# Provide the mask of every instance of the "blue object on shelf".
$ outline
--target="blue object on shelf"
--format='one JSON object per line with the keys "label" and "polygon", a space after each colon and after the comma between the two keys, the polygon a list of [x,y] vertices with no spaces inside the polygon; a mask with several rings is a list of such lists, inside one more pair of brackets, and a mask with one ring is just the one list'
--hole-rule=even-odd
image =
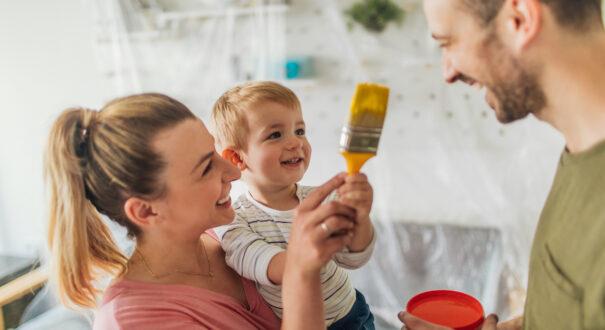
{"label": "blue object on shelf", "polygon": [[289,79],[294,79],[299,78],[300,74],[300,63],[293,61],[288,61],[286,64],[286,78]]}
{"label": "blue object on shelf", "polygon": [[295,79],[308,78],[313,75],[313,68],[312,61],[311,57],[307,56],[299,57],[287,58],[285,66],[286,75],[286,79]]}

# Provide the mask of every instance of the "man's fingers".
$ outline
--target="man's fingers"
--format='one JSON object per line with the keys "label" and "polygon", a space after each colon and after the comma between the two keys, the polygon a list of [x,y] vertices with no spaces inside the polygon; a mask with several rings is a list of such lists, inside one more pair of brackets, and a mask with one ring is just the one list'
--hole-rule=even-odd
{"label": "man's fingers", "polygon": [[416,317],[407,312],[403,312],[399,314],[400,321],[401,319],[407,328],[405,329],[416,330],[452,330],[449,328],[433,324]]}
{"label": "man's fingers", "polygon": [[319,205],[335,190],[341,186],[344,182],[346,177],[346,173],[339,173],[328,181],[315,189],[303,200],[299,206],[299,210],[304,211],[314,209]]}
{"label": "man's fingers", "polygon": [[[407,312],[400,312],[398,315],[399,319],[406,325],[406,329],[413,330],[448,330],[449,328],[437,325],[432,324],[414,316]],[[496,330],[497,328],[498,318],[496,314],[491,314],[487,316],[480,330]]]}
{"label": "man's fingers", "polygon": [[481,330],[496,330],[497,328],[498,319],[497,315],[493,314],[491,314],[487,316],[481,328]]}

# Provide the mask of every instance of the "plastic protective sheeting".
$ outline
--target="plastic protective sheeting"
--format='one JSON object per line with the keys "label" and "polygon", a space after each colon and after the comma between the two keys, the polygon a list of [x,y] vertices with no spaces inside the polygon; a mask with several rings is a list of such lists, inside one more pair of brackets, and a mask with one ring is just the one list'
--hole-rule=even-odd
{"label": "plastic protective sheeting", "polygon": [[161,91],[188,103],[208,109],[214,99],[235,82],[247,80],[277,79],[283,76],[283,63],[285,56],[285,6],[279,3],[266,5],[256,4],[241,6],[225,6],[223,1],[216,1],[214,6],[208,6],[199,1],[136,1],[99,0],[91,2],[98,29],[96,42],[99,61],[105,72],[114,78],[118,95],[148,91]]}
{"label": "plastic protective sheeting", "polygon": [[[506,126],[499,125],[481,96],[465,87],[447,87],[442,80],[438,50],[431,40],[419,1],[399,1],[407,13],[403,26],[390,26],[380,35],[369,33],[357,25],[351,31],[342,13],[353,1],[293,0],[289,4],[252,2],[95,0],[90,3],[97,16],[99,65],[114,78],[118,95],[143,91],[159,91],[183,101],[204,120],[208,119],[212,103],[228,87],[245,80],[282,79],[286,55],[313,57],[317,76],[307,81],[284,81],[301,99],[313,156],[303,184],[319,184],[345,167],[337,150],[340,131],[356,81],[365,80],[381,82],[391,87],[391,98],[378,156],[364,167],[373,185],[375,196],[372,218],[379,234],[374,257],[363,269],[352,272],[354,283],[367,297],[381,328],[399,328],[396,316],[411,296],[423,290],[452,289],[464,291],[480,299],[487,312],[498,312],[503,319],[522,311],[529,253],[535,226],[553,176],[562,143],[551,129],[533,119]],[[244,191],[242,185],[235,185],[234,196]]]}

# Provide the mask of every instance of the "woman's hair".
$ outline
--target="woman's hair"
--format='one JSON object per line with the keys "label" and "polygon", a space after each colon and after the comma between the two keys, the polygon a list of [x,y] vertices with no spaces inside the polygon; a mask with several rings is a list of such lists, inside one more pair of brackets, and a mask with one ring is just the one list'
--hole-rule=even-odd
{"label": "woman's hair", "polygon": [[159,132],[173,127],[185,120],[197,118],[186,106],[167,96],[159,94],[140,94],[117,99],[112,101],[99,111],[80,108],[67,109],[57,119],[51,129],[45,156],[45,176],[49,190],[50,205],[49,244],[52,253],[53,271],[62,301],[84,307],[95,307],[97,290],[93,283],[98,273],[120,274],[126,270],[127,260],[115,244],[109,230],[102,220],[102,214],[127,228],[130,238],[139,235],[140,229],[128,219],[124,211],[125,200],[133,196],[150,199],[161,197],[165,188],[159,177],[166,164],[150,144]]}

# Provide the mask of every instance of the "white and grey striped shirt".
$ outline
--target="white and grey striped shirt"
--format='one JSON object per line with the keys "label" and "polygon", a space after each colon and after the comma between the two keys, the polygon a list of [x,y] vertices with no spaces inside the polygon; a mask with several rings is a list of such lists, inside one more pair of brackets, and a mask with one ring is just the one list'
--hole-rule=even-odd
{"label": "white and grey striped shirt", "polygon": [[[295,210],[283,211],[271,209],[256,201],[249,192],[238,198],[234,205],[236,216],[234,222],[229,225],[216,228],[215,231],[221,240],[222,246],[226,253],[226,263],[242,276],[256,282],[259,292],[269,304],[278,317],[282,318],[282,309],[281,286],[274,285],[269,279],[267,273],[268,266],[272,258],[278,253],[286,250]],[[355,302],[356,294],[344,269],[355,269],[364,265],[370,259],[375,243],[375,236],[372,241],[364,251],[354,253],[345,251],[336,254],[333,260],[328,263],[322,270],[320,275],[321,279],[326,321],[326,327],[347,315]],[[297,185],[297,197],[301,202],[315,188]]]}

